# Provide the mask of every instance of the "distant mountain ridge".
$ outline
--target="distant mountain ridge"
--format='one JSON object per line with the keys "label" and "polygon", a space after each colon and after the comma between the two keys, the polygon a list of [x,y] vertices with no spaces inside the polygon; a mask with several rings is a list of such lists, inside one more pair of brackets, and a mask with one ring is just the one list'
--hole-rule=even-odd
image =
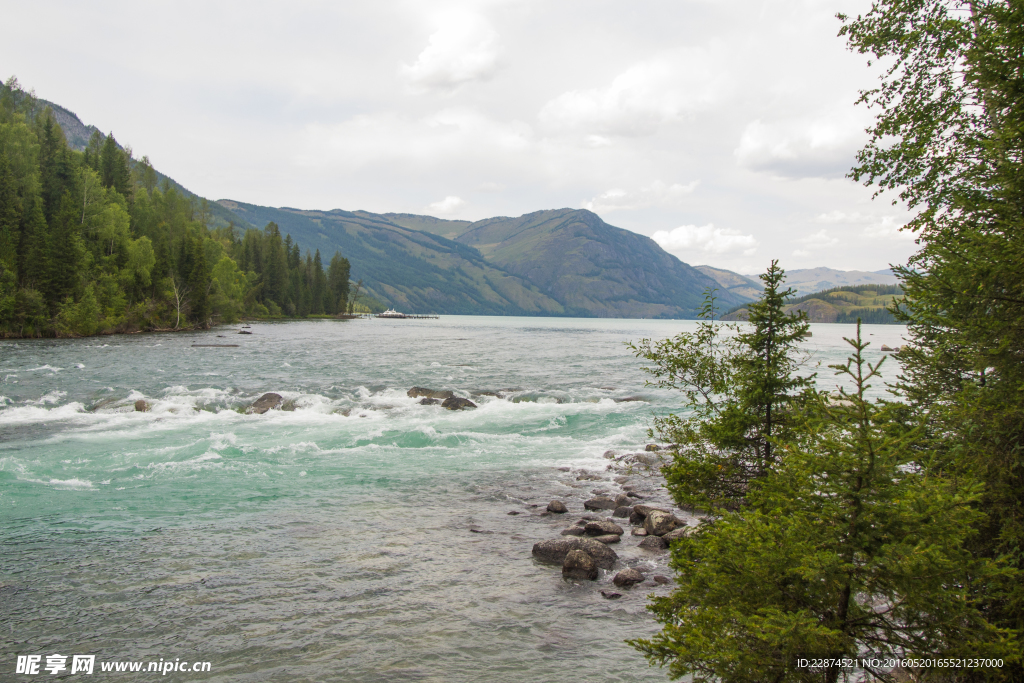
{"label": "distant mountain ridge", "polygon": [[[352,261],[352,279],[362,279],[368,293],[386,304],[406,311],[457,314],[549,315],[596,317],[633,317],[694,318],[706,287],[714,286],[714,281],[661,249],[650,238],[605,224],[597,215],[585,210],[562,209],[536,212],[518,217],[497,217],[471,223],[409,214],[375,214],[364,211],[308,211],[286,207],[272,208],[223,199],[218,203],[247,224],[260,225],[273,221],[304,249],[339,250]],[[728,294],[726,305],[735,305],[748,299]]]}
{"label": "distant mountain ridge", "polygon": [[[203,208],[213,226],[233,225],[241,229],[260,228],[273,221],[304,250],[319,250],[324,255],[340,250],[352,263],[352,278],[362,280],[366,291],[386,304],[412,312],[523,315],[565,315],[595,317],[694,318],[708,288],[719,288],[719,305],[726,309],[758,297],[761,284],[754,278],[709,266],[691,267],[645,236],[610,225],[588,210],[561,209],[535,212],[516,217],[496,217],[474,222],[403,213],[374,214],[366,211],[326,211],[268,207],[222,199]],[[848,284],[895,283],[891,272],[866,273],[819,268],[790,271],[789,284],[802,293]],[[73,111],[39,98],[38,107],[51,107],[71,147],[82,151],[99,129],[83,123]],[[192,201],[194,209],[208,201],[157,171],[159,183],[174,188]]]}

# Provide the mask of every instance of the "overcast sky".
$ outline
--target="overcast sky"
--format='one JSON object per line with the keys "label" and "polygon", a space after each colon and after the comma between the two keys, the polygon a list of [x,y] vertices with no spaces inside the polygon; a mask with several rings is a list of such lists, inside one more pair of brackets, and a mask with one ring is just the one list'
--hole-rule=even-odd
{"label": "overcast sky", "polygon": [[871,190],[844,178],[873,113],[854,104],[858,91],[877,82],[864,57],[846,51],[835,13],[864,11],[863,0],[533,0],[318,2],[33,2],[1,0],[6,27],[0,46],[0,78],[16,75],[23,86],[74,111],[198,194],[273,206],[422,213],[469,220],[564,207],[591,209],[611,224],[648,235],[686,262],[759,273],[775,257],[788,269],[823,266],[874,271],[902,261],[915,249],[912,236],[897,231],[908,216],[885,196],[872,202]]}

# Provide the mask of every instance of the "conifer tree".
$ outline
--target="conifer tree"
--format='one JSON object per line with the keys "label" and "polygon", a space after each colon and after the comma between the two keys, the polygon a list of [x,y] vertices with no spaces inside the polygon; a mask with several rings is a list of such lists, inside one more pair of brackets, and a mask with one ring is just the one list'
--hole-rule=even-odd
{"label": "conifer tree", "polygon": [[[1013,633],[992,624],[974,599],[969,586],[1013,577],[998,561],[972,555],[968,546],[985,516],[975,508],[981,488],[966,481],[934,476],[927,466],[926,439],[920,423],[908,422],[904,404],[868,401],[865,394],[883,361],[873,366],[866,362],[859,324],[852,355],[844,365],[831,366],[851,381],[854,388],[835,403],[820,395],[802,405],[804,428],[776,442],[787,452],[777,467],[751,487],[746,508],[706,522],[694,536],[673,542],[673,564],[679,573],[674,593],[654,600],[651,609],[665,628],[652,638],[632,641],[653,663],[667,665],[672,679],[690,675],[695,682],[785,681],[896,680],[890,667],[841,667],[836,660],[910,658],[1003,658],[1010,662],[1020,655]],[[979,666],[973,671],[983,675],[994,668]],[[965,665],[954,672],[958,676],[971,671]]]}
{"label": "conifer tree", "polygon": [[31,198],[28,212],[28,219],[25,223],[22,231],[19,250],[19,259],[18,272],[21,279],[21,286],[33,290],[43,291],[47,288],[48,270],[49,229],[43,212],[41,198]]}
{"label": "conifer tree", "polygon": [[84,249],[80,233],[78,208],[68,192],[64,192],[58,212],[52,223],[48,244],[46,264],[47,276],[44,292],[52,311],[67,298],[74,298],[79,292],[81,276],[81,266],[84,255]]}
{"label": "conifer tree", "polygon": [[713,292],[708,294],[697,331],[659,342],[645,339],[631,346],[636,354],[654,364],[645,369],[656,378],[655,385],[683,390],[691,414],[685,417],[674,415],[654,420],[659,438],[673,445],[673,461],[664,470],[669,487],[679,504],[691,508],[735,507],[741,504],[752,482],[765,477],[778,462],[772,441],[784,437],[793,426],[792,417],[802,395],[811,385],[813,377],[797,375],[798,343],[808,330],[807,318],[802,312],[786,313],[783,307],[794,290],[783,288],[785,273],[774,260],[761,277],[765,287],[761,298],[749,306],[749,324],[731,326],[732,335],[725,335],[726,326],[715,322],[716,313]]}
{"label": "conifer tree", "polygon": [[207,328],[210,315],[209,294],[211,279],[201,235],[191,241],[190,271],[187,278],[190,304],[190,318],[195,325],[203,329]]}
{"label": "conifer tree", "polygon": [[330,262],[327,279],[328,299],[329,305],[326,312],[334,314],[345,312],[349,291],[350,265],[348,260],[342,257],[340,253],[336,252]]}
{"label": "conifer tree", "polygon": [[[917,410],[927,415],[932,444],[945,471],[982,480],[986,489],[979,504],[988,514],[971,546],[979,555],[1007,559],[1024,571],[1024,364],[1024,163],[1024,4],[999,0],[881,0],[866,15],[846,19],[843,29],[851,48],[887,65],[878,87],[862,94],[862,101],[876,108],[877,116],[868,145],[861,151],[851,176],[883,191],[894,191],[916,214],[907,227],[916,233],[922,248],[898,271],[908,304],[898,315],[907,323],[913,340],[900,355],[905,368],[902,390]],[[980,585],[978,598],[1000,624],[1024,632],[1024,582]],[[999,673],[1006,680],[1024,680],[1024,668],[1020,664]]]}
{"label": "conifer tree", "polygon": [[319,250],[317,249],[313,258],[312,267],[312,274],[313,280],[311,284],[311,312],[315,314],[322,314],[325,312],[324,303],[324,296],[326,288],[326,279],[323,268],[321,256]]}
{"label": "conifer tree", "polygon": [[0,263],[11,273],[11,277],[16,279],[17,261],[17,254],[21,236],[20,224],[21,220],[21,214],[19,206],[15,181],[6,153],[0,151]]}

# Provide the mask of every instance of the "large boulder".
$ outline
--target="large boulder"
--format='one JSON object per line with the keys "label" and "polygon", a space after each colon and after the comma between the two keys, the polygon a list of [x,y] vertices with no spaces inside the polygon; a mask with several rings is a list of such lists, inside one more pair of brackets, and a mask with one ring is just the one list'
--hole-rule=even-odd
{"label": "large boulder", "polygon": [[138,412],[149,412],[150,408],[149,404],[143,399],[139,399],[134,402],[134,410]]}
{"label": "large boulder", "polygon": [[629,587],[635,584],[642,583],[645,579],[644,575],[641,572],[634,568],[628,568],[616,574],[612,582],[618,587]]}
{"label": "large boulder", "polygon": [[556,500],[552,500],[547,506],[546,510],[553,513],[562,514],[568,512],[566,505],[562,501]]}
{"label": "large boulder", "polygon": [[564,578],[583,580],[596,580],[599,574],[597,564],[591,555],[584,551],[578,550],[571,550],[567,553],[562,566],[562,574]]}
{"label": "large boulder", "polygon": [[468,408],[475,408],[478,406],[468,399],[453,396],[445,399],[440,406],[448,410],[462,410]]}
{"label": "large boulder", "polygon": [[591,556],[599,568],[610,569],[618,558],[615,552],[602,543],[590,538],[568,536],[564,538],[553,539],[537,543],[533,546],[532,553],[534,557],[540,561],[559,565],[563,564],[568,553],[572,550],[582,550]]}
{"label": "large boulder", "polygon": [[588,536],[600,536],[609,534],[613,534],[621,536],[624,532],[620,526],[608,520],[589,521],[585,526],[585,531]]}
{"label": "large boulder", "polygon": [[266,393],[259,398],[246,409],[246,414],[263,414],[272,409],[278,408],[283,402],[283,397],[275,393]]}
{"label": "large boulder", "polygon": [[421,387],[414,387],[407,391],[407,397],[414,398],[422,397],[438,399],[445,399],[453,397],[454,393],[450,390],[440,391],[433,390]]}
{"label": "large boulder", "polygon": [[615,510],[618,506],[614,500],[605,496],[599,496],[586,501],[585,500],[584,507],[588,510]]}
{"label": "large boulder", "polygon": [[614,499],[618,506],[630,506],[633,502],[627,494],[623,493],[617,495]]}
{"label": "large boulder", "polygon": [[643,525],[649,535],[658,536],[663,536],[676,528],[679,522],[671,513],[655,510],[647,515]]}

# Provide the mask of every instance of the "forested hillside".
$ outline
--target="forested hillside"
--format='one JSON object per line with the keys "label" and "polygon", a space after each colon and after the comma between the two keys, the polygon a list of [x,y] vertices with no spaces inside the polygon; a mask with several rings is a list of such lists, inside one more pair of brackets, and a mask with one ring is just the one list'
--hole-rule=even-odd
{"label": "forested hillside", "polygon": [[[456,314],[559,315],[588,317],[693,318],[697,313],[704,289],[715,285],[715,280],[661,249],[652,239],[609,225],[590,211],[566,209],[535,212],[518,217],[494,217],[472,223],[408,214],[376,214],[364,211],[326,211],[268,207],[221,199],[219,205],[237,216],[239,221],[259,225],[272,221],[289,231],[301,245],[340,249],[356,261],[353,276],[362,280],[369,293],[386,304],[408,312]],[[730,290],[721,294],[722,302],[730,306],[753,298]]]}
{"label": "forested hillside", "polygon": [[244,315],[277,315],[300,316],[341,312],[349,305],[349,262],[336,252],[326,273],[320,253],[302,255],[297,245],[273,223],[262,230],[242,230],[213,218],[214,210],[224,210],[179,190],[156,172],[145,157],[138,161],[113,138],[94,130],[81,152],[70,146],[52,107],[42,105],[12,78],[0,90],[0,336],[69,336],[157,329],[206,328],[216,322],[231,322]]}

